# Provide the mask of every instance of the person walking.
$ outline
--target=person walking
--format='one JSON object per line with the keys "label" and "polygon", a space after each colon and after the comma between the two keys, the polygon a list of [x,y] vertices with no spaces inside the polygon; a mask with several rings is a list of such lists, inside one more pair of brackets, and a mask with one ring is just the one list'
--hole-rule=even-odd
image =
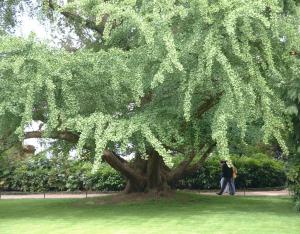
{"label": "person walking", "polygon": [[222,177],[224,178],[223,181],[222,186],[220,192],[217,193],[217,195],[222,195],[227,185],[229,186],[229,191],[230,195],[234,195],[235,193],[235,189],[233,183],[233,170],[232,166],[228,166],[228,165],[227,161],[223,160],[221,161],[222,169]]}
{"label": "person walking", "polygon": [[236,192],[235,181],[235,180],[237,176],[237,168],[232,164],[233,175],[232,180],[233,190],[234,188],[234,194]]}
{"label": "person walking", "polygon": [[[227,184],[223,192],[224,193],[229,193],[229,188],[228,184]],[[220,188],[222,188],[222,185],[224,181],[224,177],[222,175],[221,177],[220,184]]]}
{"label": "person walking", "polygon": [[[220,161],[220,171],[221,169],[220,178],[221,176],[220,183],[220,188],[221,190],[224,180],[224,176],[222,171],[223,161]],[[223,192],[224,193],[229,193],[229,188],[228,184],[227,184]]]}

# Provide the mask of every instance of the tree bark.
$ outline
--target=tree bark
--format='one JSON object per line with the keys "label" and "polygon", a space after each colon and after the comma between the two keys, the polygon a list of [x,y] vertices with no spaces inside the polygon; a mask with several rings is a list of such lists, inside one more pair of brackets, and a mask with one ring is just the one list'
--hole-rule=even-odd
{"label": "tree bark", "polygon": [[169,187],[166,180],[166,173],[164,173],[164,167],[163,158],[154,150],[152,150],[148,160],[147,167],[147,188],[146,186],[147,191],[157,190],[158,191],[163,191],[168,189]]}
{"label": "tree bark", "polygon": [[152,149],[147,152],[148,156],[148,160],[138,157],[130,162],[128,162],[117,155],[113,153],[106,149],[103,154],[103,159],[111,166],[118,171],[127,179],[127,184],[124,193],[136,193],[140,192],[163,193],[170,190],[172,188],[176,181],[180,179],[184,176],[192,173],[197,171],[203,164],[214,147],[214,145],[210,145],[207,149],[203,154],[201,158],[194,164],[190,165],[194,158],[196,153],[193,150],[188,159],[179,164],[176,168],[171,169],[165,165],[163,158],[153,149]]}
{"label": "tree bark", "polygon": [[[71,132],[65,131],[60,131],[53,133],[48,137],[50,138],[64,140],[73,143],[77,143],[79,139],[79,135],[75,134]],[[43,138],[44,136],[43,137],[44,132],[42,131],[33,131],[29,132],[25,132],[24,138],[26,139],[33,138]]]}

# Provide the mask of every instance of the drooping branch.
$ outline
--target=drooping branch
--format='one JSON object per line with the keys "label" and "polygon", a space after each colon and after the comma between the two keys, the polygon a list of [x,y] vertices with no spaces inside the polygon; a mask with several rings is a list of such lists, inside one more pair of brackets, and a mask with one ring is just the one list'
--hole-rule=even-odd
{"label": "drooping branch", "polygon": [[[178,180],[186,169],[190,164],[192,162],[196,155],[196,151],[194,150],[193,149],[190,155],[187,159],[183,161],[174,169],[168,174],[168,182],[175,181],[173,180]],[[200,150],[202,150],[204,148],[205,144],[204,144],[200,146]]]}
{"label": "drooping branch", "polygon": [[164,144],[162,144],[164,148],[168,150],[173,152],[174,153],[178,153],[185,154],[184,149],[176,147],[175,149],[174,147]]}
{"label": "drooping branch", "polygon": [[220,100],[223,94],[223,92],[220,93],[215,96],[211,97],[208,99],[202,104],[198,107],[196,114],[197,118],[199,118],[209,110],[217,104]]}
{"label": "drooping branch", "polygon": [[[73,133],[68,131],[60,131],[58,132],[57,132],[50,134],[49,138],[64,140],[73,143],[77,143],[79,139],[79,135]],[[44,132],[42,131],[33,131],[29,132],[26,132],[24,136],[25,139],[34,138],[44,138]]]}
{"label": "drooping branch", "polygon": [[98,26],[94,21],[87,19],[86,19],[79,15],[69,11],[63,10],[63,8],[57,4],[52,1],[54,0],[48,0],[48,2],[49,8],[53,10],[54,11],[58,12],[68,19],[74,22],[78,23],[84,27],[92,30],[97,32],[98,33],[102,36],[104,31],[105,24],[108,18],[108,15],[104,15],[100,24]]}
{"label": "drooping branch", "polygon": [[128,163],[121,160],[110,151],[108,150],[104,150],[102,157],[103,161],[104,160],[112,167],[116,170],[120,172],[130,180],[132,180],[141,184],[145,182],[146,178],[130,167]]}
{"label": "drooping branch", "polygon": [[[168,179],[167,177],[168,182],[173,182],[179,179],[186,174],[190,174],[198,170],[203,164],[210,153],[213,149],[215,145],[216,144],[212,144],[203,155],[198,162],[194,164],[195,165],[189,167],[189,166],[195,157],[196,153],[194,149],[191,154],[188,158],[188,159],[181,162],[175,169],[171,170],[168,174]],[[220,100],[223,94],[223,92],[219,92],[216,96],[211,97],[208,99],[198,107],[196,114],[197,118],[199,118],[218,103]],[[204,145],[203,145],[199,148],[203,149]]]}
{"label": "drooping branch", "polygon": [[[145,177],[138,173],[133,169],[130,166],[128,162],[119,156],[114,154],[111,152],[107,150],[105,150],[102,157],[107,163],[115,169],[120,172],[129,179],[142,183],[145,181]],[[79,139],[79,135],[66,131],[60,131],[62,132],[57,132],[53,133],[48,137],[50,138],[64,140],[73,143],[77,143]],[[29,132],[26,132],[24,136],[26,138],[24,139],[35,138],[41,138],[45,137],[43,133],[43,131],[33,131]]]}
{"label": "drooping branch", "polygon": [[213,143],[213,145],[212,143],[204,153],[200,159],[194,164],[186,168],[184,172],[183,171],[182,176],[184,176],[189,175],[194,173],[202,167],[207,158],[213,150],[215,148],[216,144],[217,143]]}
{"label": "drooping branch", "polygon": [[193,150],[191,154],[188,158],[188,159],[181,162],[175,169],[171,170],[171,171],[168,175],[168,179],[167,177],[168,182],[171,182],[175,180],[181,176],[181,175],[185,170],[187,166],[191,163],[194,158],[196,154],[197,153]]}
{"label": "drooping branch", "polygon": [[154,96],[153,91],[150,91],[144,95],[141,99],[141,106],[143,106],[149,103],[153,100]]}

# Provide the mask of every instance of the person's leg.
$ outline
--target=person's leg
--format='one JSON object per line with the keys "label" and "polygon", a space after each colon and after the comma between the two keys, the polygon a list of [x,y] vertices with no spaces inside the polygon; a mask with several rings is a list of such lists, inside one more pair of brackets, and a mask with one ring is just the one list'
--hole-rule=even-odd
{"label": "person's leg", "polygon": [[233,183],[233,179],[229,178],[228,181],[229,186],[230,190],[230,195],[234,195],[235,193],[235,189]]}
{"label": "person's leg", "polygon": [[[234,179],[232,178],[231,177],[230,181],[232,184],[232,186],[229,186],[230,183],[227,184],[226,188],[230,189],[229,190],[229,194],[235,194],[236,190],[235,188]],[[226,192],[226,189],[225,190]]]}
{"label": "person's leg", "polygon": [[[229,191],[229,189],[228,184],[227,184],[224,190],[224,193],[228,193]],[[220,183],[220,188],[222,188],[222,185],[224,181],[224,177],[222,177]]]}
{"label": "person's leg", "polygon": [[232,178],[232,183],[233,187],[234,191],[233,189],[234,193],[236,193],[235,180],[236,179]]}
{"label": "person's leg", "polygon": [[230,188],[229,190],[228,182],[225,188],[224,193],[230,193]]}
{"label": "person's leg", "polygon": [[216,194],[221,195],[222,195],[225,189],[227,184],[228,184],[229,180],[228,182],[229,179],[224,177],[221,189],[219,193]]}

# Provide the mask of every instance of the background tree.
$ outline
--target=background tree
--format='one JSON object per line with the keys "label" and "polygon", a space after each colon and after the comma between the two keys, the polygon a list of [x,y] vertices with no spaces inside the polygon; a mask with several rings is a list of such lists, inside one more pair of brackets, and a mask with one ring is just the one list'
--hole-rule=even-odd
{"label": "background tree", "polygon": [[[300,112],[299,114],[300,106],[300,76],[299,69],[300,65],[299,48],[300,47],[294,46],[295,49],[290,53],[293,58],[294,56],[293,63],[291,69],[290,78],[283,90],[283,97],[285,98],[287,105],[287,112],[291,117],[293,130],[289,136],[289,147],[291,152],[288,158],[287,170],[287,174],[289,179],[289,186],[294,195],[296,203],[296,208],[300,211]],[[300,41],[295,41],[299,46]],[[293,36],[289,35],[289,39]],[[297,21],[295,24],[299,24]]]}
{"label": "background tree", "polygon": [[[300,134],[300,117],[299,113],[300,101],[300,86],[299,73],[298,76],[294,76],[294,79],[290,82],[286,91],[286,97],[288,100],[289,105],[287,109],[288,113],[290,113],[292,117],[293,127],[293,131],[290,135],[289,142],[291,150],[291,154],[289,155],[288,162],[288,173],[287,173],[289,180],[289,186],[294,195],[296,203],[296,207],[300,212]],[[300,64],[298,64],[298,68],[299,66]]]}
{"label": "background tree", "polygon": [[[228,126],[236,126],[242,139],[253,121],[261,121],[263,134],[265,142],[275,137],[286,154],[287,150],[281,133],[285,130],[285,109],[278,90],[288,79],[292,69],[300,69],[293,66],[295,58],[290,55],[291,51],[297,51],[299,46],[297,42],[299,34],[297,26],[285,10],[286,5],[279,1],[240,1],[174,0],[140,1],[125,0],[121,1],[73,1],[62,7],[54,1],[44,1],[47,10],[58,11],[72,23],[97,35],[94,46],[80,49],[75,52],[61,49],[49,48],[32,40],[26,41],[6,36],[1,36],[0,89],[0,121],[16,120],[11,129],[21,137],[50,137],[68,141],[76,145],[79,155],[88,150],[95,151],[95,167],[103,159],[127,178],[126,192],[132,192],[156,190],[165,190],[184,175],[191,173],[199,169],[212,151],[216,148],[219,155],[224,158],[228,157]],[[42,121],[46,127],[46,131],[23,132],[24,127],[33,119]],[[118,153],[119,146],[124,151],[135,151],[135,159],[130,162],[124,160]],[[171,166],[171,158],[182,155],[186,158],[176,167]],[[297,19],[297,12],[293,12],[293,20]],[[0,133],[4,134],[5,126]]]}

